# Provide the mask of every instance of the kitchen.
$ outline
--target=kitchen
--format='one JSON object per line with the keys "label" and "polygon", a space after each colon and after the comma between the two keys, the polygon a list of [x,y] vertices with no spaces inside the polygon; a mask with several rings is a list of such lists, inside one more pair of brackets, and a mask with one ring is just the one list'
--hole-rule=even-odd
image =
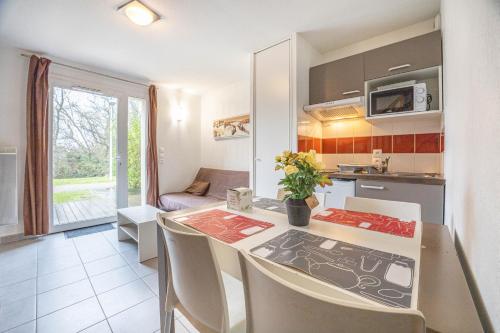
{"label": "kitchen", "polygon": [[[442,44],[439,15],[434,18],[377,39],[386,41],[385,45],[344,56],[348,52],[378,45],[370,41],[361,42],[347,50],[333,51],[319,58],[303,36],[292,37],[291,50],[295,57],[291,67],[297,82],[291,81],[291,103],[280,96],[274,101],[266,101],[270,96],[259,95],[260,77],[280,74],[260,73],[256,64],[254,115],[256,119],[255,152],[255,193],[270,195],[277,190],[267,181],[276,178],[261,166],[279,151],[278,147],[290,146],[294,150],[305,152],[314,149],[334,184],[323,189],[317,188],[316,196],[327,207],[342,208],[346,196],[415,202],[422,205],[422,216],[426,222],[444,224],[445,180],[443,174],[444,143],[442,63]],[[281,117],[288,118],[293,125],[277,124],[263,111],[269,106],[282,105]],[[261,144],[259,134],[267,131],[266,124],[273,124],[269,131],[285,134],[270,145],[264,137]],[[257,53],[255,63],[259,63],[264,54]],[[292,105],[292,112],[286,115],[288,105]],[[333,60],[336,52],[341,58]],[[285,68],[280,75],[289,74]]]}

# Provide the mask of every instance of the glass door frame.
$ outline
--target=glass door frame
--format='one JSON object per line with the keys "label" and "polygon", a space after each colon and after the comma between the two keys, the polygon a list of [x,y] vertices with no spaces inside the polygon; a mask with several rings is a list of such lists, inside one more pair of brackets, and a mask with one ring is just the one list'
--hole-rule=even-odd
{"label": "glass door frame", "polygon": [[[144,99],[146,102],[146,110],[149,110],[149,104],[147,87],[140,85],[126,82],[91,73],[55,65],[51,69],[49,73],[49,108],[48,112],[49,122],[48,196],[49,210],[49,233],[53,233],[112,222],[116,222],[116,216],[109,218],[97,219],[86,221],[82,221],[54,226],[53,209],[53,127],[52,123],[53,119],[53,95],[55,87],[71,89],[76,86],[95,89],[102,95],[117,98],[117,106],[116,115],[117,119],[116,150],[117,161],[116,166],[116,205],[117,209],[128,207],[127,141],[128,143],[128,101],[129,97]],[[145,121],[147,124],[149,112],[145,112]],[[143,135],[147,138],[147,126],[145,126]],[[146,183],[141,186],[145,187]]]}

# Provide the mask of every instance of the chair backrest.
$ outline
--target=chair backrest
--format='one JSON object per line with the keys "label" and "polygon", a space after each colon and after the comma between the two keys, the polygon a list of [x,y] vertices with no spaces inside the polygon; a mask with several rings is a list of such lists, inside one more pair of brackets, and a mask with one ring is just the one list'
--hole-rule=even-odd
{"label": "chair backrest", "polygon": [[421,312],[414,310],[391,309],[382,307],[368,306],[329,297],[304,289],[288,282],[278,274],[276,270],[272,273],[267,270],[255,259],[249,255],[240,251],[239,256],[245,293],[247,332],[260,333],[270,332],[277,333],[298,333],[306,332],[325,333],[338,332],[361,333],[370,332],[399,333],[425,333],[425,322]]}
{"label": "chair backrest", "polygon": [[346,197],[345,202],[344,209],[354,211],[379,214],[394,217],[404,221],[414,221],[421,222],[421,205],[416,203],[383,200],[357,197]]}
{"label": "chair backrest", "polygon": [[223,283],[217,260],[213,253],[212,246],[208,237],[195,231],[180,229],[177,224],[158,214],[157,219],[159,224],[162,228],[167,249],[170,266],[169,278],[177,299],[185,310],[195,319],[211,330],[218,332],[227,332],[229,326],[228,319],[228,312]]}

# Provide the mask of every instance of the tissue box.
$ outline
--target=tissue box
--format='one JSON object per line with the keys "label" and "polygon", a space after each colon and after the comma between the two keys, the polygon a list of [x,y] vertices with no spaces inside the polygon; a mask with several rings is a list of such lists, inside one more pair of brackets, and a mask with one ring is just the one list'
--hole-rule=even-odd
{"label": "tissue box", "polygon": [[227,208],[242,211],[247,211],[251,210],[252,206],[252,190],[248,188],[241,187],[227,190]]}

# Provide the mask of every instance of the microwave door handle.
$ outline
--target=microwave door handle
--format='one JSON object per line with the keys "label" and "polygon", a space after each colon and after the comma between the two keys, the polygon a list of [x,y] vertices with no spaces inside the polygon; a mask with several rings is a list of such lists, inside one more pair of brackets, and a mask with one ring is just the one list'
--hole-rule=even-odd
{"label": "microwave door handle", "polygon": [[390,67],[388,70],[389,72],[401,69],[406,68],[411,66],[411,64],[405,64],[397,66],[393,67]]}
{"label": "microwave door handle", "polygon": [[354,90],[350,91],[342,92],[342,95],[348,95],[358,93],[360,93],[360,90]]}

